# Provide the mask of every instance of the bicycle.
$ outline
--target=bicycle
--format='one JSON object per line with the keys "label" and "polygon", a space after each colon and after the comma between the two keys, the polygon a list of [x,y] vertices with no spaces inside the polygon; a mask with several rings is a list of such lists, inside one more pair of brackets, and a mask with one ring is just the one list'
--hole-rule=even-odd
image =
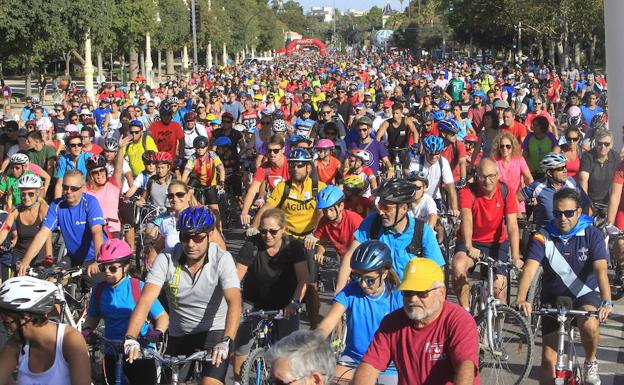
{"label": "bicycle", "polygon": [[253,318],[260,318],[259,322],[253,331],[254,336],[251,345],[251,350],[247,358],[243,364],[241,374],[241,385],[270,385],[270,363],[266,361],[265,356],[274,338],[273,334],[274,320],[282,318],[282,311],[266,311],[260,310],[253,312],[247,312],[242,315],[245,320]]}
{"label": "bicycle", "polygon": [[340,321],[332,331],[330,334],[329,339],[331,346],[337,361],[339,360],[346,346],[346,340],[348,331],[346,322],[347,322],[346,311],[341,317]]}
{"label": "bicycle", "polygon": [[[93,376],[95,380],[102,379],[104,384],[109,382],[105,367],[105,363],[103,355],[106,352],[113,352],[116,358],[115,365],[115,380],[114,384],[117,385],[128,384],[129,382],[123,373],[124,353],[123,340],[112,340],[105,337],[101,334],[97,332],[93,332],[91,337],[92,343],[89,343],[89,353],[91,360]],[[100,351],[99,360],[97,358],[97,351]]]}
{"label": "bicycle", "polygon": [[445,277],[447,284],[450,282],[451,264],[452,259],[455,253],[456,239],[456,234],[459,223],[459,218],[449,213],[444,212],[439,214],[439,225],[438,229],[441,230],[442,242],[441,240],[440,246],[442,250],[442,254],[446,262],[444,267]]}
{"label": "bicycle", "polygon": [[135,263],[140,270],[141,264],[142,262],[145,267],[145,261],[144,259],[147,255],[146,248],[152,245],[145,242],[148,223],[152,222],[157,216],[165,212],[166,208],[148,203],[143,204],[145,205],[139,206],[135,205],[135,222],[137,225],[136,238]]}
{"label": "bicycle", "polygon": [[[159,352],[152,348],[145,348],[142,353],[143,359],[154,359],[157,365],[161,368],[164,366],[171,369],[171,378],[170,385],[180,385],[180,373],[182,366],[189,364],[205,362],[211,361],[213,352],[204,350],[202,351],[198,351],[188,356],[178,355],[180,356],[161,355]],[[201,378],[201,365],[195,365],[194,372],[194,378]],[[160,378],[157,383],[161,383]],[[162,370],[160,372],[162,375]]]}
{"label": "bicycle", "polygon": [[394,169],[395,177],[400,178],[404,177],[403,169],[403,165],[401,159],[401,153],[406,152],[410,150],[408,147],[403,148],[401,147],[393,147],[388,149],[390,154],[394,154],[393,158],[394,164]]}
{"label": "bicycle", "polygon": [[481,279],[472,286],[470,298],[470,311],[475,319],[479,333],[480,376],[484,384],[520,384],[528,375],[532,365],[532,358],[534,350],[533,334],[527,321],[521,313],[506,304],[501,304],[494,294],[494,269],[499,266],[510,267],[514,265],[510,262],[501,262],[482,255],[475,265],[480,265],[487,269],[487,280]]}
{"label": "bicycle", "polygon": [[582,372],[577,360],[574,339],[574,329],[571,324],[572,319],[577,316],[590,317],[598,317],[598,311],[572,310],[572,299],[568,297],[557,297],[557,308],[540,308],[540,310],[531,312],[543,316],[556,316],[559,326],[557,352],[557,359],[555,369],[554,385],[579,385],[585,383]]}
{"label": "bicycle", "polygon": [[624,231],[619,230],[616,226],[606,226],[606,225],[601,228],[604,236],[609,256],[608,267],[614,271],[614,278],[611,282],[611,292],[613,300],[618,300],[624,296],[624,268],[619,264],[616,245],[615,244],[619,239],[624,238]]}

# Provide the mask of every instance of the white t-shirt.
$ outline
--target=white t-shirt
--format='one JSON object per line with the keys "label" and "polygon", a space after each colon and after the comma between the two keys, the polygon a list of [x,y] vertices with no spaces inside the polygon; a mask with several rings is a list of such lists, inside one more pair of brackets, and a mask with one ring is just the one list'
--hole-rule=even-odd
{"label": "white t-shirt", "polygon": [[[124,158],[122,169],[122,177],[123,185],[121,190],[122,194],[128,191],[130,187],[129,187],[126,176],[128,172],[131,172],[131,169],[127,161]],[[114,164],[108,163],[106,164],[107,174],[109,178],[113,176],[114,172]]]}
{"label": "white t-shirt", "polygon": [[208,138],[208,135],[205,126],[201,124],[196,122],[194,129],[189,130],[185,127],[183,132],[184,132],[185,147],[184,151],[186,159],[188,159],[196,152],[193,146],[193,142],[196,137],[201,136]]}
{"label": "white t-shirt", "polygon": [[[443,157],[440,157],[442,165],[442,171],[440,168],[440,162],[437,161],[432,165],[426,160],[424,156],[420,156],[413,159],[412,160],[409,166],[409,171],[422,172],[427,176],[429,186],[426,192],[428,194],[435,199],[441,199],[440,187],[437,186],[441,183],[444,184],[453,183],[454,181],[452,171],[447,159]],[[421,166],[421,159],[423,164]]]}
{"label": "white t-shirt", "polygon": [[428,221],[428,216],[432,214],[436,214],[437,216],[438,211],[435,202],[431,196],[425,193],[422,198],[418,204],[413,204],[409,212],[410,215],[415,218],[420,219],[426,222]]}

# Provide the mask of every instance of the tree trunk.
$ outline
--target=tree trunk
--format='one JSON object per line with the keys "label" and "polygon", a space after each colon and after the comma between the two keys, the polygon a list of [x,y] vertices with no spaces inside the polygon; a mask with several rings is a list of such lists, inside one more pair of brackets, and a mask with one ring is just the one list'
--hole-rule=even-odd
{"label": "tree trunk", "polygon": [[543,40],[540,38],[538,38],[537,41],[538,54],[538,58],[539,62],[543,62],[544,60],[544,51]]}
{"label": "tree trunk", "polygon": [[555,40],[551,39],[548,40],[549,45],[548,50],[549,48],[549,62],[554,65],[555,64],[556,44]]}
{"label": "tree trunk", "polygon": [[557,42],[556,46],[558,63],[562,68],[565,68],[564,63],[564,55],[565,57],[564,50],[564,43],[563,39],[559,39]]}
{"label": "tree trunk", "polygon": [[127,82],[126,71],[126,67],[125,58],[123,54],[120,57],[120,80],[123,86],[125,86]]}
{"label": "tree trunk", "polygon": [[591,42],[590,45],[589,49],[588,66],[592,69],[595,63],[595,56],[597,40],[597,36],[596,34],[592,34]]}
{"label": "tree trunk", "polygon": [[65,69],[69,74],[70,70],[71,54],[71,51],[69,51],[63,54],[65,62]]}
{"label": "tree trunk", "polygon": [[98,52],[97,55],[97,70],[98,76],[100,75],[104,75],[103,62],[103,56],[101,52]]}
{"label": "tree trunk", "polygon": [[25,66],[26,77],[25,82],[25,96],[31,96],[32,78],[32,57],[28,55]]}
{"label": "tree trunk", "polygon": [[145,67],[145,57],[143,49],[140,53],[139,63],[140,65],[140,71],[143,76],[147,75],[146,74]]}
{"label": "tree trunk", "polygon": [[579,68],[581,64],[581,47],[580,42],[575,39],[574,46],[574,59],[573,57],[574,64],[576,68]]}
{"label": "tree trunk", "polygon": [[174,61],[174,51],[170,49],[169,48],[166,52],[166,73],[167,75],[171,75],[175,74]]}
{"label": "tree trunk", "polygon": [[139,70],[138,55],[136,48],[131,48],[130,51],[130,67],[129,80],[133,81],[136,77],[138,73]]}
{"label": "tree trunk", "polygon": [[158,82],[161,82],[162,80],[162,51],[159,49],[157,52],[157,57],[158,75]]}

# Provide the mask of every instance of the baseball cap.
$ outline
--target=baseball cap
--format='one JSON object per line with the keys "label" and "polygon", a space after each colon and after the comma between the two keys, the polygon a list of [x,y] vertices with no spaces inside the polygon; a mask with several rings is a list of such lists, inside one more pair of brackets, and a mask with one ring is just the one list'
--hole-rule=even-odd
{"label": "baseball cap", "polygon": [[357,124],[360,125],[362,124],[372,127],[373,123],[373,121],[367,116],[363,116],[357,120]]}
{"label": "baseball cap", "polygon": [[403,291],[425,291],[431,289],[435,281],[436,282],[444,282],[444,274],[440,266],[432,260],[428,258],[414,258],[409,261],[404,273],[403,282],[399,285],[398,290]]}
{"label": "baseball cap", "polygon": [[19,130],[18,128],[17,135],[19,137],[26,137],[28,135],[29,131],[25,128],[20,128]]}
{"label": "baseball cap", "polygon": [[494,109],[500,108],[504,109],[509,108],[509,104],[506,101],[502,100],[496,100],[493,105]]}

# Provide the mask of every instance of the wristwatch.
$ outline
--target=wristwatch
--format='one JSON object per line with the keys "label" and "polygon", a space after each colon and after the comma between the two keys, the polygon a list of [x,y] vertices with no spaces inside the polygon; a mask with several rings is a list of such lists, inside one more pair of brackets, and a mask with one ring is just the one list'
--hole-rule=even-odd
{"label": "wristwatch", "polygon": [[291,304],[294,304],[297,308],[301,308],[301,303],[300,301],[296,299],[292,299],[291,302]]}
{"label": "wristwatch", "polygon": [[601,307],[610,306],[608,307],[613,307],[613,302],[610,300],[605,300],[601,302]]}

